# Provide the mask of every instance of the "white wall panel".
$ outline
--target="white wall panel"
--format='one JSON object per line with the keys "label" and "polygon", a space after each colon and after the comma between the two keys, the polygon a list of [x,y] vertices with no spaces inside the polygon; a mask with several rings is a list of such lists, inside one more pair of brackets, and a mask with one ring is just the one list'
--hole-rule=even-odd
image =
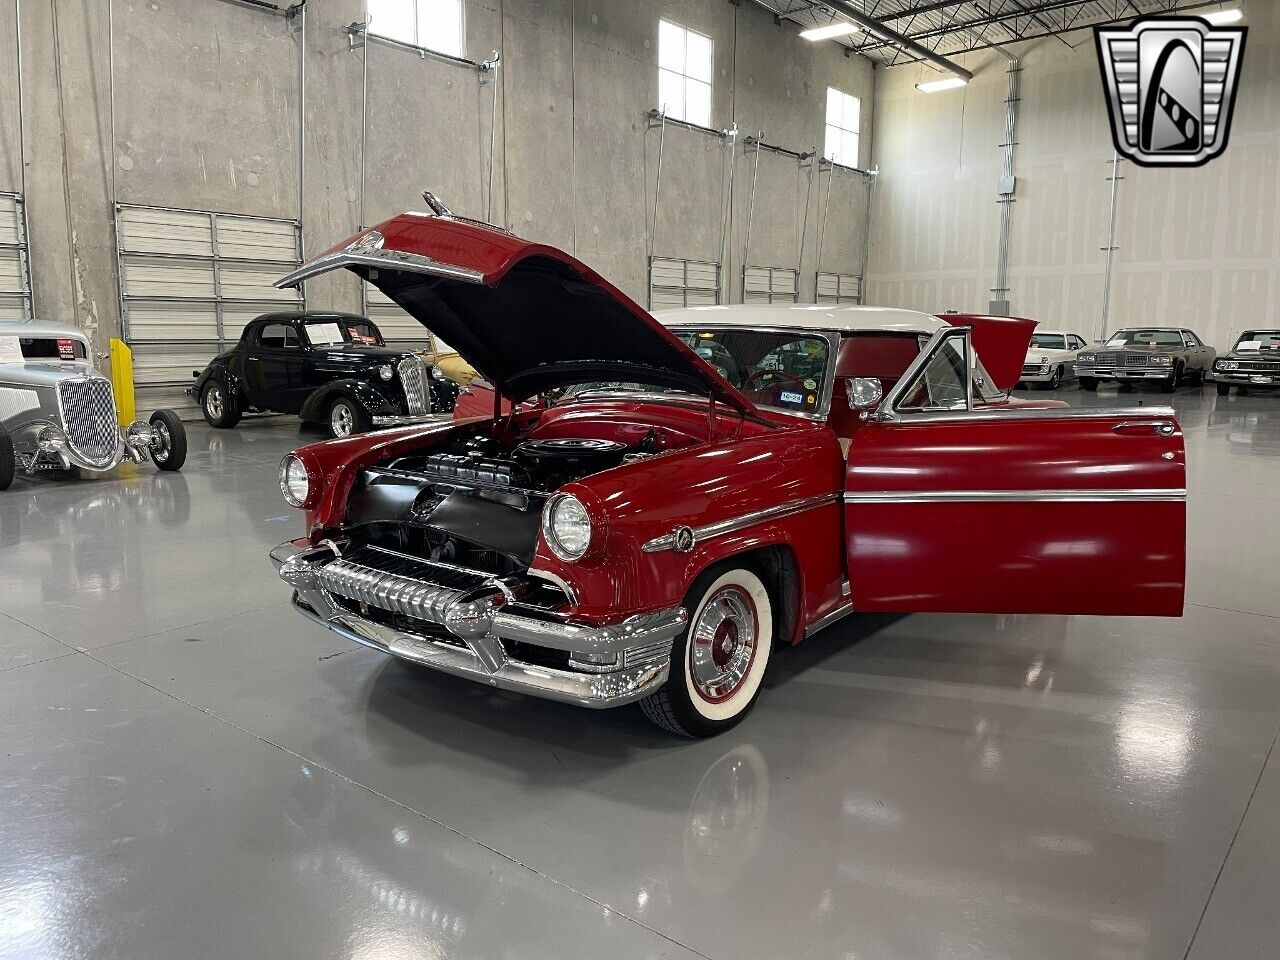
{"label": "white wall panel", "polygon": [[31,315],[31,297],[28,253],[21,197],[15,194],[0,193],[0,319],[15,319]]}

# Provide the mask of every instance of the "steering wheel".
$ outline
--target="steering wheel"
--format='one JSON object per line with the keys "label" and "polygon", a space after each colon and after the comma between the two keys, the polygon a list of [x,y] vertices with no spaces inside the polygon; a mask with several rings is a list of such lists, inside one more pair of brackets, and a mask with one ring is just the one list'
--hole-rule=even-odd
{"label": "steering wheel", "polygon": [[[754,370],[745,377],[741,389],[744,393],[754,388],[753,383],[758,379],[763,380],[765,376],[782,378],[799,386],[802,391],[807,390],[804,379],[798,375],[786,371],[771,369],[764,370]],[[769,385],[773,385],[772,381]]]}

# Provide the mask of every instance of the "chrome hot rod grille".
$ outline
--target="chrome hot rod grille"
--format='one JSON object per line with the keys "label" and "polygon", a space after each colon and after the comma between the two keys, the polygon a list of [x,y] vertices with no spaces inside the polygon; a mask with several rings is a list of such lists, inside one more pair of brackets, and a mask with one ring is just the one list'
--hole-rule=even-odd
{"label": "chrome hot rod grille", "polygon": [[119,432],[113,391],[110,382],[104,378],[61,380],[56,386],[63,428],[71,448],[91,464],[107,465],[113,460],[119,444]]}
{"label": "chrome hot rod grille", "polygon": [[423,362],[419,357],[407,357],[399,362],[398,371],[405,394],[408,413],[412,415],[429,413],[431,408],[431,399]]}

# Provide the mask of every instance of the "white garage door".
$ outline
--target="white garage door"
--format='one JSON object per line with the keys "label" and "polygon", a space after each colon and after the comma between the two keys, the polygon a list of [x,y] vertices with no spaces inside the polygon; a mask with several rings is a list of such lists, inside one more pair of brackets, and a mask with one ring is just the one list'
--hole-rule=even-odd
{"label": "white garage door", "polygon": [[745,266],[743,273],[743,303],[794,303],[798,301],[798,271],[791,268],[755,266]]}
{"label": "white garage door", "polygon": [[650,258],[650,310],[703,305],[720,304],[720,264],[715,262],[666,258]]}
{"label": "white garage door", "polygon": [[861,304],[861,277],[857,275],[819,272],[816,277],[816,302],[821,303],[844,303]]}
{"label": "white garage door", "polygon": [[16,319],[32,316],[29,264],[22,199],[20,195],[12,193],[0,193],[0,319]]}
{"label": "white garage door", "polygon": [[430,349],[430,336],[425,328],[378,289],[365,282],[366,314],[380,329],[385,340],[391,344],[402,345],[411,349]]}
{"label": "white garage door", "polygon": [[303,295],[296,289],[276,290],[271,284],[300,263],[300,236],[297,222],[205,211],[118,204],[116,230],[125,339],[133,351],[138,413],[165,406],[181,408],[192,403],[183,393],[192,383],[192,370],[203,368],[211,357],[236,341],[247,321],[263,313],[304,309]]}

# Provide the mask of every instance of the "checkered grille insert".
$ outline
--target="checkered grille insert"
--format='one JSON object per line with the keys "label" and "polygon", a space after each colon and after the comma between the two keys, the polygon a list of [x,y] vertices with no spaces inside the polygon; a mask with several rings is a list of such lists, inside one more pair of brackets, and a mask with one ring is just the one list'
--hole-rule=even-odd
{"label": "checkered grille insert", "polygon": [[114,457],[119,441],[119,434],[114,397],[110,381],[103,378],[61,380],[57,387],[64,428],[70,447],[91,464],[109,464]]}
{"label": "checkered grille insert", "polygon": [[431,400],[424,365],[419,357],[407,357],[399,362],[398,370],[405,394],[408,413],[412,415],[428,413],[431,408]]}

